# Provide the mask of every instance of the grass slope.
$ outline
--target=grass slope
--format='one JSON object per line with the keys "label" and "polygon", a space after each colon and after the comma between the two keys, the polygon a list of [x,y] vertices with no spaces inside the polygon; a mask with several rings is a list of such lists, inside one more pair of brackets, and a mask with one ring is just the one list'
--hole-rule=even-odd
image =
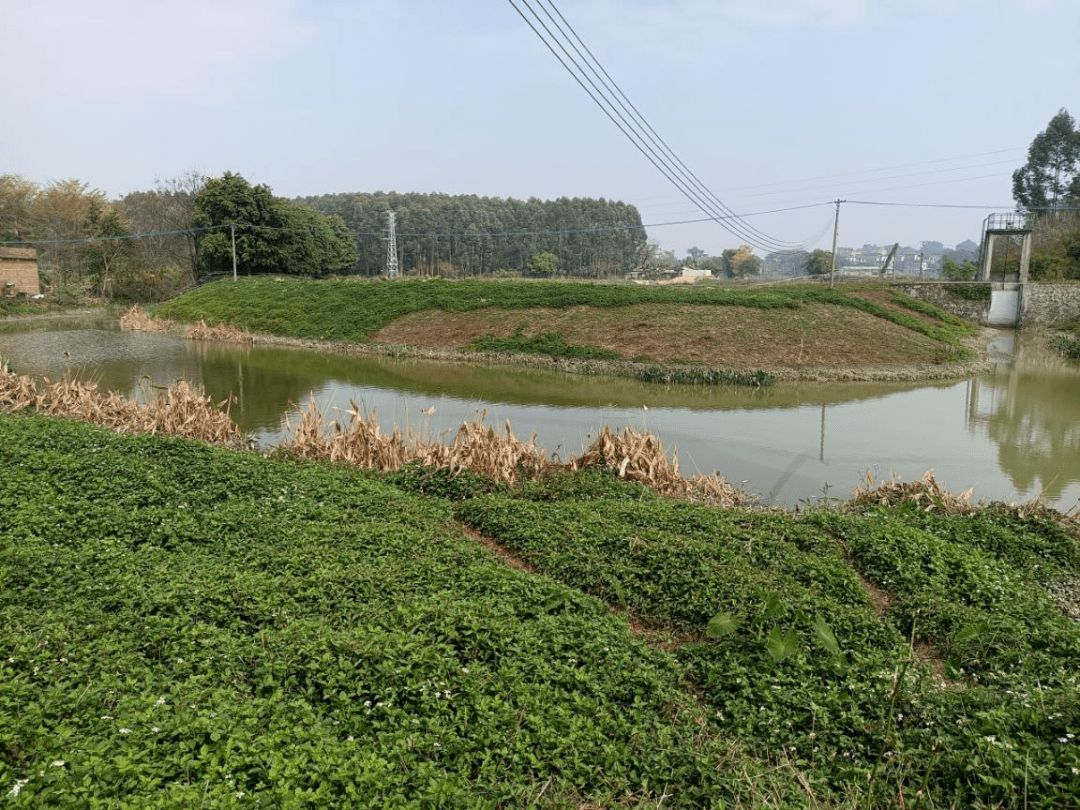
{"label": "grass slope", "polygon": [[[709,286],[692,288],[561,282],[406,280],[394,282],[253,277],[204,285],[156,308],[157,316],[190,322],[204,320],[210,324],[225,324],[252,331],[299,338],[359,342],[369,340],[376,332],[402,316],[429,310],[457,313],[488,309],[563,309],[580,306],[606,308],[653,304],[672,304],[696,306],[738,306],[761,310],[797,310],[815,304],[858,309],[948,346],[948,359],[965,359],[960,340],[975,332],[973,327],[933,307],[893,293],[885,304],[858,292],[863,288],[835,289],[805,285],[751,289]],[[523,349],[544,352],[551,348],[541,341],[539,346],[525,345]],[[555,354],[566,355],[566,346],[555,340]],[[520,342],[507,348],[521,352]],[[588,348],[578,346],[575,351],[588,353]]]}
{"label": "grass slope", "polygon": [[[1080,626],[1055,601],[1078,586],[1080,535],[1075,523],[990,506],[969,515],[941,516],[912,508],[820,509],[803,516],[725,510],[666,500],[600,472],[561,474],[508,491],[469,474],[451,476],[408,470],[382,477],[326,465],[301,465],[155,437],[120,437],[76,423],[6,416],[0,420],[0,790],[16,806],[136,806],[619,807],[1073,808],[1080,793]],[[467,532],[486,534],[535,574],[507,566]]]}

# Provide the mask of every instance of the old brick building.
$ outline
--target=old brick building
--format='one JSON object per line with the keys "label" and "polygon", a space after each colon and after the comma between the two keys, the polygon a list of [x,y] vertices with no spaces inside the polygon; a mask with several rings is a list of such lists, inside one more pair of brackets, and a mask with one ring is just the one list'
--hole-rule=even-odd
{"label": "old brick building", "polygon": [[40,286],[36,249],[30,248],[0,247],[0,295],[12,296],[17,294],[36,295],[40,293]]}

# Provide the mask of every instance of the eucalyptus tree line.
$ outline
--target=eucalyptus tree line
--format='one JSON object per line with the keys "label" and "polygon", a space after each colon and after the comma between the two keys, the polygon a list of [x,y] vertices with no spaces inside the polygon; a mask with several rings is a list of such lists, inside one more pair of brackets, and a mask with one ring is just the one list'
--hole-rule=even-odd
{"label": "eucalyptus tree line", "polygon": [[359,258],[354,271],[367,276],[383,273],[386,254],[387,210],[395,211],[399,262],[404,271],[425,275],[490,275],[505,271],[529,273],[551,264],[529,260],[546,253],[555,256],[553,273],[578,277],[610,277],[624,274],[635,267],[647,238],[635,206],[605,199],[563,197],[553,200],[500,198],[438,193],[402,193],[377,191],[333,194],[298,198],[293,201],[326,214],[339,215],[357,238]]}

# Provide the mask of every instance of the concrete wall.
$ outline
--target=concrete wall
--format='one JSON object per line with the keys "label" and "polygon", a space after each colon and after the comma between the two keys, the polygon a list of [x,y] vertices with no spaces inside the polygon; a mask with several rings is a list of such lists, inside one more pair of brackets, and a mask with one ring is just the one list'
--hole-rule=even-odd
{"label": "concrete wall", "polygon": [[[40,283],[38,271],[36,250],[21,248],[0,248],[0,295],[15,293],[23,293],[29,295],[36,295],[40,293]],[[13,283],[14,287],[8,287],[9,283]]]}
{"label": "concrete wall", "polygon": [[1024,288],[1022,305],[1021,326],[1051,326],[1075,319],[1080,319],[1080,283],[1030,283]]}
{"label": "concrete wall", "polygon": [[[1057,284],[1028,282],[1023,288],[1020,299],[1021,308],[1020,327],[1051,326],[1073,319],[1080,319],[1080,283],[1063,283]],[[918,300],[924,301],[956,316],[983,324],[989,324],[990,300],[970,300],[959,296],[952,290],[969,285],[936,282],[932,283],[906,283],[896,285],[896,289]]]}
{"label": "concrete wall", "polygon": [[911,297],[933,305],[944,311],[961,318],[985,324],[991,302],[989,296],[984,300],[973,300],[962,297],[953,290],[964,286],[971,289],[973,285],[950,284],[935,282],[933,283],[908,283],[896,285],[897,289]]}

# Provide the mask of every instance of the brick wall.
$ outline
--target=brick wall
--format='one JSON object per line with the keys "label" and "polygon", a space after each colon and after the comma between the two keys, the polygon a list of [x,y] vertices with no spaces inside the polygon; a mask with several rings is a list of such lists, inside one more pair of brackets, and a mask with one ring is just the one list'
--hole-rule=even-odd
{"label": "brick wall", "polygon": [[[38,270],[36,250],[20,248],[0,248],[0,295],[11,293],[23,293],[29,295],[36,295],[40,293],[40,284]],[[13,283],[15,287],[8,287],[9,283]]]}

